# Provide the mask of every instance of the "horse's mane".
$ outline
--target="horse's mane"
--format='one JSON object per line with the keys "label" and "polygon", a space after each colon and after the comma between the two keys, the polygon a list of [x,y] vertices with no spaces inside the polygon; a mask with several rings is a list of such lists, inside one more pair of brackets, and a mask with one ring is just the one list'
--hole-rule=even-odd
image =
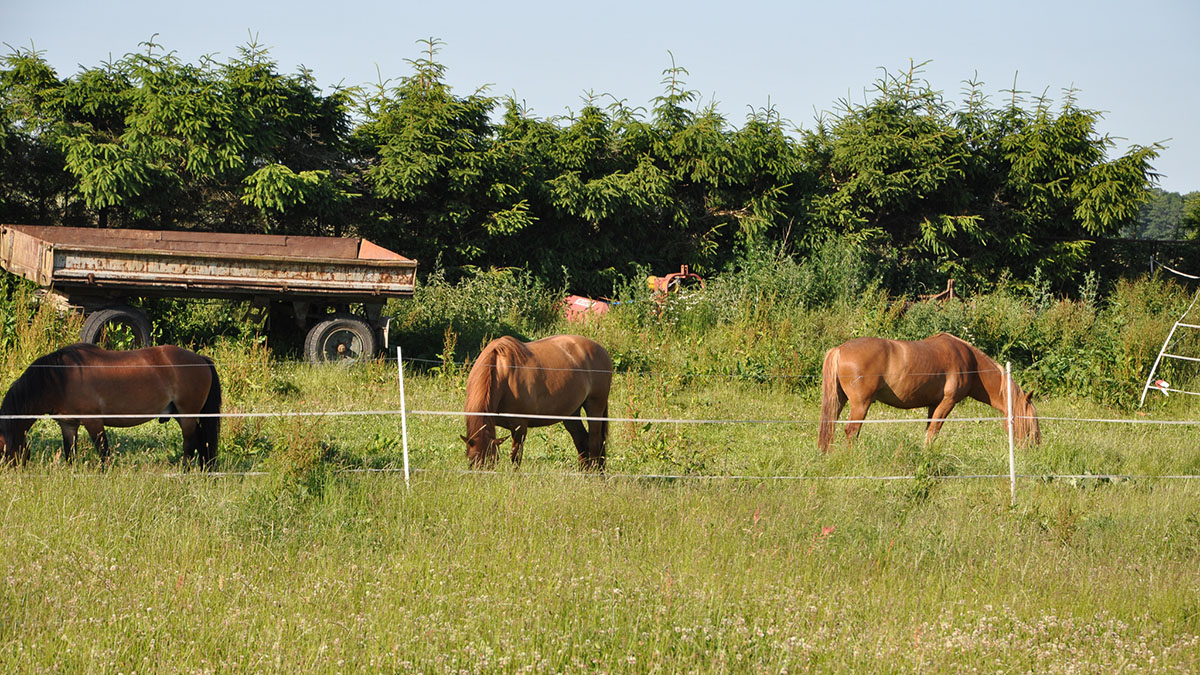
{"label": "horse's mane", "polygon": [[83,361],[81,351],[90,345],[77,345],[65,347],[38,358],[12,383],[0,404],[0,415],[12,415],[35,414],[45,411],[38,409],[43,402],[47,391],[59,391],[63,386],[65,375],[64,367],[81,365]]}
{"label": "horse's mane", "polygon": [[499,375],[500,362],[503,356],[510,366],[520,366],[532,358],[532,354],[525,344],[510,336],[503,336],[488,344],[477,359],[468,377],[466,388],[466,406],[468,411],[479,412],[496,412],[498,402],[492,395],[495,383]]}

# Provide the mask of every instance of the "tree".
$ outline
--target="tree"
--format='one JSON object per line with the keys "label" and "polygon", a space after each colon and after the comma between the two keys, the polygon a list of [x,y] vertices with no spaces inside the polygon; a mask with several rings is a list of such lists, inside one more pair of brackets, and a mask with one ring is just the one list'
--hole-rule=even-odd
{"label": "tree", "polygon": [[815,159],[822,162],[821,185],[812,207],[813,226],[824,233],[899,251],[899,261],[913,280],[934,288],[950,276],[985,285],[1007,270],[1022,279],[1041,269],[1043,276],[1059,282],[1075,277],[1087,262],[1090,245],[1097,238],[1110,236],[1134,220],[1154,177],[1150,163],[1162,147],[1135,146],[1123,156],[1108,159],[1114,143],[1094,130],[1100,114],[1076,106],[1072,91],[1056,114],[1045,96],[1036,100],[1034,108],[1026,111],[1016,90],[1005,109],[990,108],[975,82],[970,82],[965,109],[954,111],[919,76],[919,64],[900,76],[887,74],[876,83],[874,99],[862,105],[845,104],[828,129],[823,126],[808,134],[807,144]]}
{"label": "tree", "polygon": [[1149,192],[1147,201],[1142,205],[1137,222],[1125,227],[1121,233],[1123,237],[1152,240],[1170,240],[1179,239],[1184,215],[1184,197],[1177,193],[1165,191],[1159,188],[1153,188]]}
{"label": "tree", "polygon": [[411,255],[429,261],[440,259],[449,266],[484,262],[488,235],[512,233],[527,226],[532,219],[514,196],[514,187],[496,180],[504,156],[494,142],[494,131],[489,117],[496,100],[478,92],[466,97],[455,96],[444,82],[444,67],[434,59],[441,43],[433,38],[425,41],[426,56],[410,62],[415,72],[390,89],[384,83],[360,101],[359,111],[365,121],[354,131],[352,143],[364,174],[370,218],[363,229],[385,245],[393,245]]}
{"label": "tree", "polygon": [[63,198],[70,190],[72,182],[64,170],[65,157],[53,139],[58,127],[55,105],[61,85],[54,71],[37,51],[17,49],[0,60],[4,67],[0,72],[0,216],[4,222],[43,224],[56,224],[64,219],[67,207]]}
{"label": "tree", "polygon": [[1200,192],[1191,192],[1184,196],[1184,200],[1183,215],[1180,230],[1181,237],[1191,240],[1200,240]]}
{"label": "tree", "polygon": [[919,79],[920,65],[915,65],[901,75],[886,73],[874,86],[875,98],[861,105],[844,100],[828,128],[824,122],[807,135],[807,144],[814,161],[821,163],[820,183],[812,204],[810,239],[816,241],[833,236],[876,248],[896,249],[914,281],[939,286],[946,276],[964,276],[967,252],[988,242],[987,232],[981,226],[981,216],[971,210],[968,172],[978,173],[968,134],[954,126],[950,110],[940,94]]}
{"label": "tree", "polygon": [[341,188],[342,148],[349,124],[344,93],[321,97],[308,74],[291,78],[279,75],[263,49],[253,44],[242,49],[239,57],[221,66],[206,58],[200,65],[184,64],[152,41],[144,43],[145,51],[60,80],[35,52],[15,52],[6,59],[3,76],[5,109],[22,117],[17,140],[37,149],[69,179],[67,188],[49,200],[78,206],[62,216],[63,222],[121,226],[222,228],[237,231],[271,231],[284,222],[291,229],[322,230],[350,196]]}

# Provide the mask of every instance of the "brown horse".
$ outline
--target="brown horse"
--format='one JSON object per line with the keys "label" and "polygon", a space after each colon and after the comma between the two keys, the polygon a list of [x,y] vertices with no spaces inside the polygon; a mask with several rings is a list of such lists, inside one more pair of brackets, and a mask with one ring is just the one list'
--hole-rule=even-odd
{"label": "brown horse", "polygon": [[157,418],[163,423],[174,416],[182,429],[184,458],[188,462],[198,454],[202,466],[211,469],[215,464],[220,426],[220,417],[191,417],[187,415],[219,413],[221,402],[221,386],[212,360],[176,346],[160,346],[128,351],[108,351],[91,344],[77,343],[36,359],[11,386],[0,404],[0,447],[5,461],[22,462],[30,458],[26,435],[36,416],[54,415],[62,431],[64,459],[70,459],[75,449],[78,426],[84,426],[102,460],[107,460],[110,448],[104,426],[132,427]]}
{"label": "brown horse", "polygon": [[[582,468],[604,470],[607,424],[605,419],[590,419],[587,430],[579,417],[581,409],[591,418],[607,418],[612,374],[612,361],[605,349],[590,339],[573,335],[558,335],[527,343],[505,336],[492,341],[483,350],[468,374],[466,400],[466,436],[461,437],[466,444],[469,464],[473,467],[493,466],[502,440],[495,437],[495,426],[511,430],[512,442],[511,460],[519,465],[527,428],[551,425],[561,421],[572,437]],[[509,413],[517,416],[485,416],[477,413]],[[551,417],[526,417],[522,415]]]}
{"label": "brown horse", "polygon": [[[1007,416],[1008,410],[1004,368],[981,351],[958,337],[944,332],[919,341],[901,341],[873,338],[856,338],[829,350],[824,360],[822,402],[818,447],[827,453],[833,434],[834,425],[847,401],[850,405],[849,421],[845,430],[848,444],[859,430],[871,404],[877,400],[891,406],[906,409],[926,407],[930,417],[926,433],[926,444],[932,442],[952,408],[965,397],[970,397],[992,406]],[[1014,433],[1020,440],[1040,443],[1041,437],[1036,411],[1029,397],[1013,382]]]}

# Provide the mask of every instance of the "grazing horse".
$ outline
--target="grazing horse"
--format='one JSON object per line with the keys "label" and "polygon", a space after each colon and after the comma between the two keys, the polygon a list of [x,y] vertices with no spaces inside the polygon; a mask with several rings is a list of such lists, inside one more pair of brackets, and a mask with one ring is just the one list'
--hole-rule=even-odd
{"label": "grazing horse", "polygon": [[62,429],[64,459],[70,460],[75,449],[78,426],[84,426],[102,460],[107,460],[110,448],[104,426],[132,427],[157,418],[161,423],[175,417],[183,432],[183,459],[192,460],[197,454],[204,469],[214,468],[220,427],[220,417],[191,417],[187,415],[219,413],[221,402],[221,386],[212,360],[176,346],[161,346],[125,351],[109,351],[88,343],[76,343],[36,359],[11,386],[0,404],[0,451],[5,461],[24,462],[30,457],[26,435],[36,416],[53,415]]}
{"label": "grazing horse", "polygon": [[[495,426],[511,430],[513,464],[519,465],[527,428],[551,425],[561,421],[572,437],[582,468],[604,470],[607,429],[607,418],[612,375],[612,361],[605,349],[590,339],[573,335],[556,335],[525,344],[508,335],[492,341],[483,350],[468,375],[466,398],[466,436],[461,437],[466,444],[467,459],[472,467],[493,466],[502,440],[495,437]],[[590,419],[586,430],[579,416],[581,408]],[[516,416],[491,416],[478,413],[508,413]]]}
{"label": "grazing horse", "polygon": [[[822,400],[818,447],[827,453],[833,434],[834,425],[846,403],[850,403],[849,422],[845,429],[848,445],[859,430],[871,404],[877,400],[890,406],[906,409],[926,407],[930,417],[926,433],[926,444],[931,443],[954,406],[968,396],[994,407],[1007,416],[1009,411],[1004,369],[976,347],[949,333],[940,333],[920,341],[901,341],[865,337],[851,340],[829,350],[823,364]],[[1036,411],[1029,397],[1013,382],[1012,387],[1015,436],[1024,441],[1040,443],[1041,437]]]}

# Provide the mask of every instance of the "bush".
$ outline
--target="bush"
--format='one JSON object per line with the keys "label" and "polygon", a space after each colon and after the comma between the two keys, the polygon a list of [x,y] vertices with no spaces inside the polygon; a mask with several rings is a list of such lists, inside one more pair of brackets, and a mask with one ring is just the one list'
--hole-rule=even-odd
{"label": "bush", "polygon": [[561,289],[551,289],[527,271],[513,269],[484,271],[464,278],[456,284],[449,283],[439,270],[418,285],[414,299],[390,303],[388,309],[396,319],[393,328],[399,332],[406,353],[425,358],[446,356],[447,331],[454,333],[454,354],[461,359],[477,352],[490,339],[504,335],[526,338],[557,323],[561,316],[564,293]]}
{"label": "bush", "polygon": [[11,383],[34,360],[40,356],[77,341],[82,324],[81,316],[73,313],[61,312],[50,303],[38,302],[36,286],[0,270],[0,383]]}

